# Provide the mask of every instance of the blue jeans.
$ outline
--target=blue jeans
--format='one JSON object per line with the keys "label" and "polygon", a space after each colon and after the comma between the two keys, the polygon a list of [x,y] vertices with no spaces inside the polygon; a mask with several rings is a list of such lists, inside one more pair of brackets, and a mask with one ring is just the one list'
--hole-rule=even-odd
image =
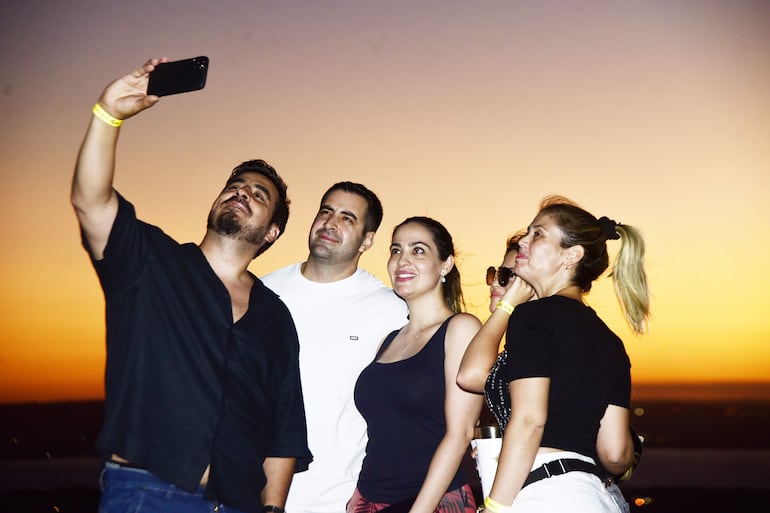
{"label": "blue jeans", "polygon": [[630,513],[630,507],[618,485],[613,482],[610,484],[605,484],[610,494],[622,511],[624,513]]}
{"label": "blue jeans", "polygon": [[102,491],[98,513],[244,513],[240,511],[203,497],[203,487],[199,487],[194,494],[156,477],[148,471],[121,466],[107,461],[102,472],[100,482]]}

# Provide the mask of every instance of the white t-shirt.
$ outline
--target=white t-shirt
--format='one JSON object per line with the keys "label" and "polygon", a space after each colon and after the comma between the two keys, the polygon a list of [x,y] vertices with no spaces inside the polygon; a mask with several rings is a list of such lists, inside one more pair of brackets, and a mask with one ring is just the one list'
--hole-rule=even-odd
{"label": "white t-shirt", "polygon": [[377,278],[360,268],[348,278],[333,283],[321,283],[308,280],[301,273],[301,264],[297,263],[278,270],[262,278],[263,282],[280,296],[289,309],[295,322],[300,344],[300,370],[308,430],[308,443],[314,458],[308,470],[294,475],[285,509],[290,513],[342,513],[355,488],[366,448],[366,423],[355,407],[353,396],[355,383],[362,369],[371,362],[382,339],[390,332],[407,324],[407,308],[405,302]]}

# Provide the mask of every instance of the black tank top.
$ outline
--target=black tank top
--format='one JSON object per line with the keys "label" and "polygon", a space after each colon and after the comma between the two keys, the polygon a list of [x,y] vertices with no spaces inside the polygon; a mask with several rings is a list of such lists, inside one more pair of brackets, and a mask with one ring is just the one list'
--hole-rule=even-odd
{"label": "black tank top", "polygon": [[[440,327],[419,353],[407,359],[390,363],[379,363],[375,361],[397,335],[398,330],[389,334],[372,363],[363,370],[355,386],[355,404],[367,422],[369,439],[358,486],[360,493],[371,502],[394,503],[417,495],[427,474],[431,459],[446,432],[444,405],[445,400],[444,349],[445,336],[450,317]],[[466,481],[458,470],[447,491],[463,486]]]}

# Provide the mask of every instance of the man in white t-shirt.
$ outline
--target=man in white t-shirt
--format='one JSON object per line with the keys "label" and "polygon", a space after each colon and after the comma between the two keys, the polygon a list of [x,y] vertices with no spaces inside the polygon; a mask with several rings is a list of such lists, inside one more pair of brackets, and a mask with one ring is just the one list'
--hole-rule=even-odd
{"label": "man in white t-shirt", "polygon": [[280,269],[262,278],[263,282],[278,294],[292,314],[300,343],[300,370],[308,430],[308,443],[314,459],[308,470],[294,476],[286,504],[286,513],[342,513],[355,488],[366,448],[366,424],[356,408],[353,399],[354,385],[362,369],[372,361],[380,342],[389,332],[407,323],[407,305],[388,287],[375,277],[358,267],[360,256],[372,246],[383,215],[381,203],[375,194],[363,185],[351,182],[340,182],[329,188],[323,197],[309,233],[309,255],[306,261]]}

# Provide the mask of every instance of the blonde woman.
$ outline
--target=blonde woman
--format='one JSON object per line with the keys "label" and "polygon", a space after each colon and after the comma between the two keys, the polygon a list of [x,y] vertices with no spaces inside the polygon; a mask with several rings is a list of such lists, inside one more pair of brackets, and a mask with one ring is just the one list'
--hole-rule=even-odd
{"label": "blonde woman", "polygon": [[[621,239],[621,246],[612,273],[621,307],[631,327],[638,333],[644,332],[649,311],[649,297],[642,261],[645,246],[637,230],[604,217],[599,219],[562,197],[547,197],[519,245],[514,271],[517,276],[493,315],[496,324],[510,314],[506,334],[506,349],[489,376],[485,392],[504,430],[502,448],[494,483],[484,506],[493,513],[524,512],[592,511],[614,513],[622,510],[602,481],[599,462],[612,474],[623,474],[633,463],[634,451],[629,424],[630,364],[622,342],[583,301],[593,282],[608,268],[607,239]],[[478,386],[478,376],[490,368],[489,353],[476,352],[470,347],[457,380],[467,390]]]}

